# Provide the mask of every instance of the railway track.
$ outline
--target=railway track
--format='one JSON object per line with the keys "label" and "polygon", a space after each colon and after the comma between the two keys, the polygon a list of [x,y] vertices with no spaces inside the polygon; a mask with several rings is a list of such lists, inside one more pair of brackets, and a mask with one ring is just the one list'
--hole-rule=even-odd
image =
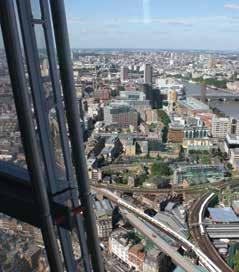
{"label": "railway track", "polygon": [[213,245],[209,238],[207,234],[202,235],[200,231],[200,227],[198,224],[199,216],[199,212],[202,205],[205,200],[210,194],[211,193],[206,193],[200,200],[196,201],[194,205],[192,207],[189,216],[189,221],[190,233],[193,239],[198,245],[201,250],[224,272],[233,272],[233,271],[222,258]]}

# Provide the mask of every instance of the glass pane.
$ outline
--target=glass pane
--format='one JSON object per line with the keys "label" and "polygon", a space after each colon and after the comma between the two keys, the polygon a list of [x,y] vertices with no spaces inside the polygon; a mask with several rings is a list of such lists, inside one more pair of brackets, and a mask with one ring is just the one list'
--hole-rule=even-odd
{"label": "glass pane", "polygon": [[[25,271],[49,271],[47,258],[40,229],[34,227],[21,221],[15,219],[4,214],[0,213],[0,271],[22,271],[22,267],[24,266]],[[0,29],[0,161],[6,161],[22,167],[26,167],[25,156],[21,140],[21,135],[19,129],[16,111],[9,74],[5,51],[3,43],[1,28]],[[29,259],[34,255],[34,262],[29,262]]]}
{"label": "glass pane", "polygon": [[60,134],[60,130],[58,121],[57,114],[55,108],[51,108],[48,116],[51,133],[51,137],[55,154],[55,157],[58,171],[57,171],[59,179],[66,179],[65,172],[65,167],[63,154],[62,150],[62,146]]}
{"label": "glass pane", "polygon": [[8,161],[26,167],[25,161],[25,157],[22,145],[20,132],[18,127],[18,123],[14,101],[13,96],[11,84],[5,52],[3,47],[3,43],[2,34],[0,28],[0,160]]}
{"label": "glass pane", "polygon": [[31,0],[32,15],[34,19],[41,19],[41,12],[39,0]]}
{"label": "glass pane", "polygon": [[54,146],[55,158],[57,162],[57,168],[61,170],[58,171],[59,177],[65,179],[64,168],[64,161],[60,136],[60,132],[59,127],[57,115],[55,107],[55,97],[53,91],[52,83],[50,75],[49,66],[48,54],[46,46],[44,31],[42,25],[35,25],[35,32],[38,50],[39,56],[41,73],[44,91],[44,95],[46,99],[48,114],[49,125],[50,125],[52,141]]}
{"label": "glass pane", "polygon": [[49,74],[49,64],[47,54],[45,38],[44,31],[42,25],[36,25],[34,26],[35,30],[35,33],[36,37],[37,45],[40,61],[40,63],[41,73],[43,77],[47,77]]}

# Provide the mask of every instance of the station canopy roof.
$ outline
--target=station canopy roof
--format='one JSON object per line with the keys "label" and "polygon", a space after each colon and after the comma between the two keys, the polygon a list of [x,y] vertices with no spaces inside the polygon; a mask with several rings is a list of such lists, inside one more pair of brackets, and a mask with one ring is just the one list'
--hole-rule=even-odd
{"label": "station canopy roof", "polygon": [[228,207],[224,208],[208,208],[209,213],[211,218],[214,222],[226,223],[233,222],[239,222],[239,218],[235,213],[232,208]]}

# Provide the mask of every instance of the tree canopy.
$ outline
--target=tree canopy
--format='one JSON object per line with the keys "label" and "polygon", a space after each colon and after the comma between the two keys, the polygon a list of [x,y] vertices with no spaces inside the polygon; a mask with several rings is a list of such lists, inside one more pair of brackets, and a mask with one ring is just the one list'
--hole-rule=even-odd
{"label": "tree canopy", "polygon": [[168,127],[170,122],[171,122],[170,118],[169,117],[165,111],[163,110],[158,110],[158,115],[162,123],[163,123],[165,127]]}
{"label": "tree canopy", "polygon": [[151,170],[152,177],[153,176],[168,176],[172,175],[173,171],[172,170],[167,163],[163,162],[156,162],[152,165]]}

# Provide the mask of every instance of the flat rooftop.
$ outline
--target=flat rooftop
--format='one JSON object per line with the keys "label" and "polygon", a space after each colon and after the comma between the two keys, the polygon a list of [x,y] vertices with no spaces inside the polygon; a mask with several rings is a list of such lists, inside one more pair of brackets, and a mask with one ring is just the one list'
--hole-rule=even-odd
{"label": "flat rooftop", "polygon": [[208,208],[209,213],[211,218],[214,222],[228,223],[233,222],[239,222],[239,218],[235,213],[231,207],[227,207],[225,208]]}
{"label": "flat rooftop", "polygon": [[179,101],[180,104],[185,107],[191,110],[199,110],[208,111],[210,110],[209,106],[203,103],[197,99],[192,97],[188,97],[186,98],[188,99]]}

